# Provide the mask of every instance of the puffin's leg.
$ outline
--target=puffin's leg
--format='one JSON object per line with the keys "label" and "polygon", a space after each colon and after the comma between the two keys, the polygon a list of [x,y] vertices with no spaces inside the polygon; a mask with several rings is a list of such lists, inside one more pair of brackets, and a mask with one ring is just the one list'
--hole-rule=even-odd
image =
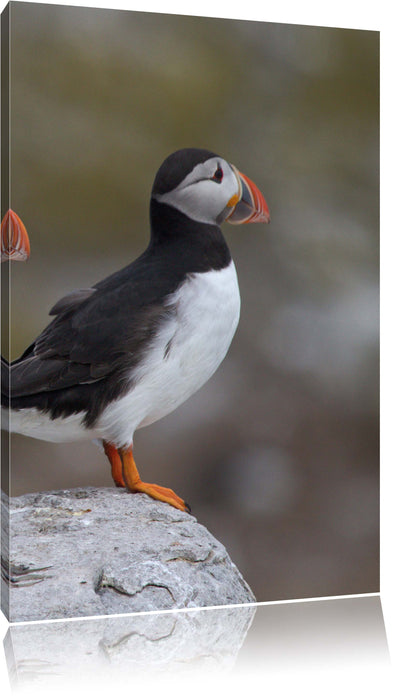
{"label": "puffin's leg", "polygon": [[165,502],[183,511],[190,512],[190,508],[186,502],[182,499],[171,489],[144,482],[141,479],[134,460],[131,446],[124,448],[119,448],[118,452],[121,458],[123,470],[123,477],[128,490],[132,492],[142,492],[157,500]]}
{"label": "puffin's leg", "polygon": [[111,467],[111,471],[112,477],[117,487],[124,487],[124,489],[126,485],[123,478],[121,458],[117,449],[113,444],[103,441],[103,445],[104,451],[109,460]]}

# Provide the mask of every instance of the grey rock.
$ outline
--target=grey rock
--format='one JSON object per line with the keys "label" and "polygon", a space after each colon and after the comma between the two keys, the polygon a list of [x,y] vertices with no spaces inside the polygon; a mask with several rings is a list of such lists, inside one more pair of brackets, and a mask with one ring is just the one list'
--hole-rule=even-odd
{"label": "grey rock", "polygon": [[254,595],[222,545],[193,516],[151,499],[143,494],[132,494],[116,488],[80,488],[69,490],[31,494],[9,499],[10,531],[10,566],[7,572],[10,580],[8,616],[11,622],[202,607],[235,604],[255,603]]}

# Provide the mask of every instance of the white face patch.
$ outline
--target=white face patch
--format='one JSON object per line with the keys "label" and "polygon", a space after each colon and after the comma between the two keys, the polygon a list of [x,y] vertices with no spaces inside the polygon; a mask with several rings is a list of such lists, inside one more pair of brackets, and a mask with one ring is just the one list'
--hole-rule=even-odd
{"label": "white face patch", "polygon": [[[222,223],[217,221],[232,197],[239,193],[239,184],[235,173],[229,164],[222,158],[213,157],[204,162],[197,164],[175,189],[162,195],[155,195],[157,201],[168,204],[179,210],[191,219],[204,223],[213,224]],[[220,182],[213,178],[220,167],[223,174]]]}

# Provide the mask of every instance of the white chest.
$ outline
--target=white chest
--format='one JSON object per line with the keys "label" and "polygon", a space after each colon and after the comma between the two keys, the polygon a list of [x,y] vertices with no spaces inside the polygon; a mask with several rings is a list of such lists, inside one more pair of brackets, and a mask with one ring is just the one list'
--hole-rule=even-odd
{"label": "white chest", "polygon": [[174,314],[163,326],[155,338],[144,360],[132,375],[133,388],[126,396],[118,400],[107,409],[97,427],[104,432],[108,431],[115,440],[129,442],[135,429],[149,424],[168,414],[201,387],[211,376],[225,357],[238,324],[240,309],[240,296],[234,262],[223,270],[191,274],[183,286],[168,298],[168,306],[174,309]]}

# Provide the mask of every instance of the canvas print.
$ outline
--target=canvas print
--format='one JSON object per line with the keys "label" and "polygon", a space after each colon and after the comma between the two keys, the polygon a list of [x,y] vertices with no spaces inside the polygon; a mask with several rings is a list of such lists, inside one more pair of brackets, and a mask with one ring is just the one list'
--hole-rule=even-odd
{"label": "canvas print", "polygon": [[2,609],[11,622],[205,607],[376,592],[379,588],[379,36],[377,32],[12,2],[2,14]]}

